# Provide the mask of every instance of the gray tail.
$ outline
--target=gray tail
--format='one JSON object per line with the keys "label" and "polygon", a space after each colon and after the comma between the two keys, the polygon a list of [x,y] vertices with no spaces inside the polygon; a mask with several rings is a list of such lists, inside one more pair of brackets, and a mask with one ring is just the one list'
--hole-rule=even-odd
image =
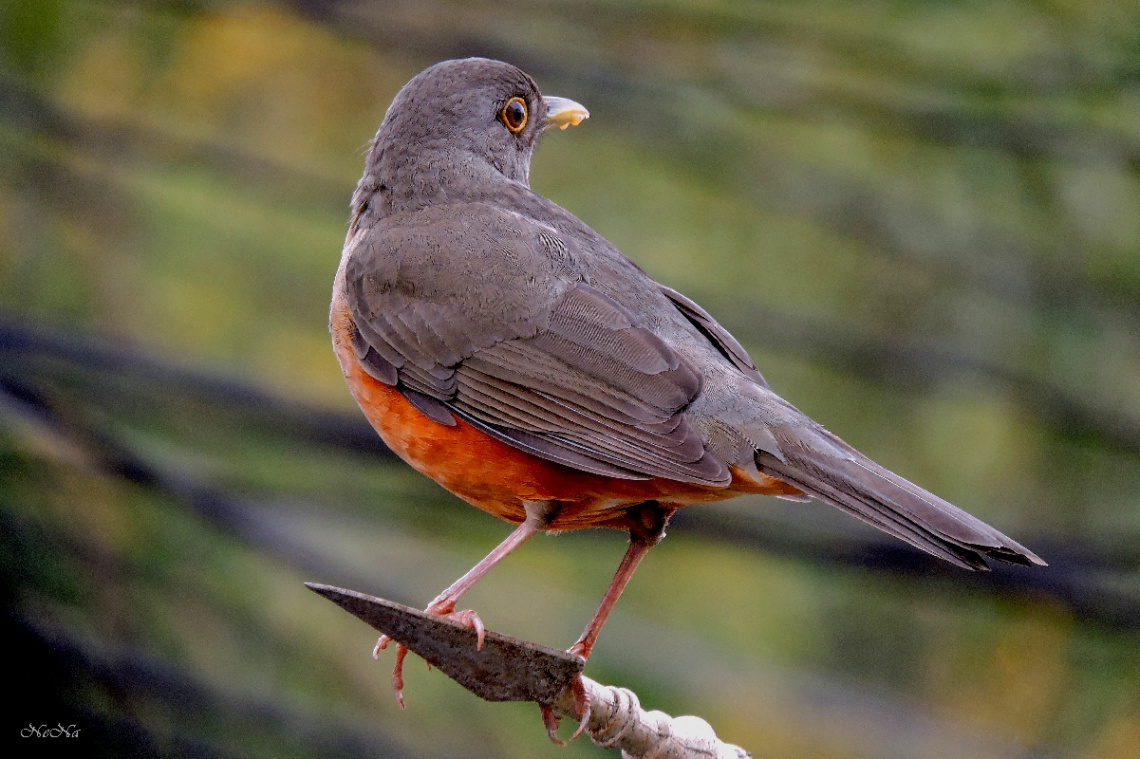
{"label": "gray tail", "polygon": [[829,432],[814,426],[796,429],[792,440],[782,433],[790,432],[786,427],[774,430],[783,456],[778,457],[765,451],[756,452],[756,460],[760,470],[796,486],[805,492],[923,550],[964,568],[984,570],[989,568],[984,557],[1011,564],[1044,566],[1045,562],[1030,551],[1005,535],[957,507],[878,465]]}

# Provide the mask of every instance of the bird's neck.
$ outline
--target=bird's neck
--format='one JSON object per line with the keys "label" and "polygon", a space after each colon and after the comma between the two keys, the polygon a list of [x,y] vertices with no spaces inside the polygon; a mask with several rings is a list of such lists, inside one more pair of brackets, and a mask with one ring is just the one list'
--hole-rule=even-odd
{"label": "bird's neck", "polygon": [[[483,156],[466,151],[443,149],[438,150],[422,149],[412,156],[401,156],[383,152],[371,156],[352,199],[352,228],[367,227],[392,214],[413,211],[430,205],[487,201],[521,193],[530,193],[525,168],[495,166]],[[504,168],[522,177],[513,178],[504,172]]]}

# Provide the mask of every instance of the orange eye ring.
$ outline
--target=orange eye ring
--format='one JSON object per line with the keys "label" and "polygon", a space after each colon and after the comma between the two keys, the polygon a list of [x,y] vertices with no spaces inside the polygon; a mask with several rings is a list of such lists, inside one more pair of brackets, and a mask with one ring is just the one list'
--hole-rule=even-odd
{"label": "orange eye ring", "polygon": [[521,97],[512,97],[503,107],[500,113],[500,118],[509,131],[516,134],[520,132],[526,126],[528,119],[528,111],[526,103]]}

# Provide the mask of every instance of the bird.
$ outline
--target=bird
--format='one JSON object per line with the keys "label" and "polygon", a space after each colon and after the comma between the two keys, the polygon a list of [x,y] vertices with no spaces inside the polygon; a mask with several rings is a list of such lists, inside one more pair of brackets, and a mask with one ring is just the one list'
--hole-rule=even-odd
{"label": "bird", "polygon": [[[412,78],[395,96],[367,150],[364,172],[352,196],[350,222],[332,293],[330,323],[334,352],[353,398],[388,447],[411,466],[477,508],[517,526],[499,546],[426,606],[426,612],[451,617],[476,631],[481,646],[484,625],[473,610],[455,611],[460,598],[499,561],[537,533],[599,527],[628,531],[629,545],[596,612],[570,651],[588,659],[605,621],[645,553],[661,540],[676,509],[752,493],[825,502],[939,558],[966,569],[986,569],[987,561],[1044,566],[1041,558],[991,526],[869,459],[775,393],[740,343],[699,304],[650,276],[586,223],[529,187],[531,155],[544,132],[581,123],[589,114],[584,106],[567,98],[543,96],[532,77],[513,65],[483,57],[439,62]],[[404,648],[398,645],[392,683],[402,706]]]}

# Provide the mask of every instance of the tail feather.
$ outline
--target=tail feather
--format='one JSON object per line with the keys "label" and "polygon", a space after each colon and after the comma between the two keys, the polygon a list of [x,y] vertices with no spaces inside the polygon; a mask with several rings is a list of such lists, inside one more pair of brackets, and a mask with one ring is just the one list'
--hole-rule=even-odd
{"label": "tail feather", "polygon": [[786,481],[807,493],[921,549],[961,567],[980,570],[988,569],[985,557],[1006,563],[1044,566],[1045,562],[1020,544],[975,517],[873,462],[830,432],[814,425],[810,427],[777,428],[776,435],[781,445],[781,458],[762,450],[756,453],[756,462],[761,471]]}

